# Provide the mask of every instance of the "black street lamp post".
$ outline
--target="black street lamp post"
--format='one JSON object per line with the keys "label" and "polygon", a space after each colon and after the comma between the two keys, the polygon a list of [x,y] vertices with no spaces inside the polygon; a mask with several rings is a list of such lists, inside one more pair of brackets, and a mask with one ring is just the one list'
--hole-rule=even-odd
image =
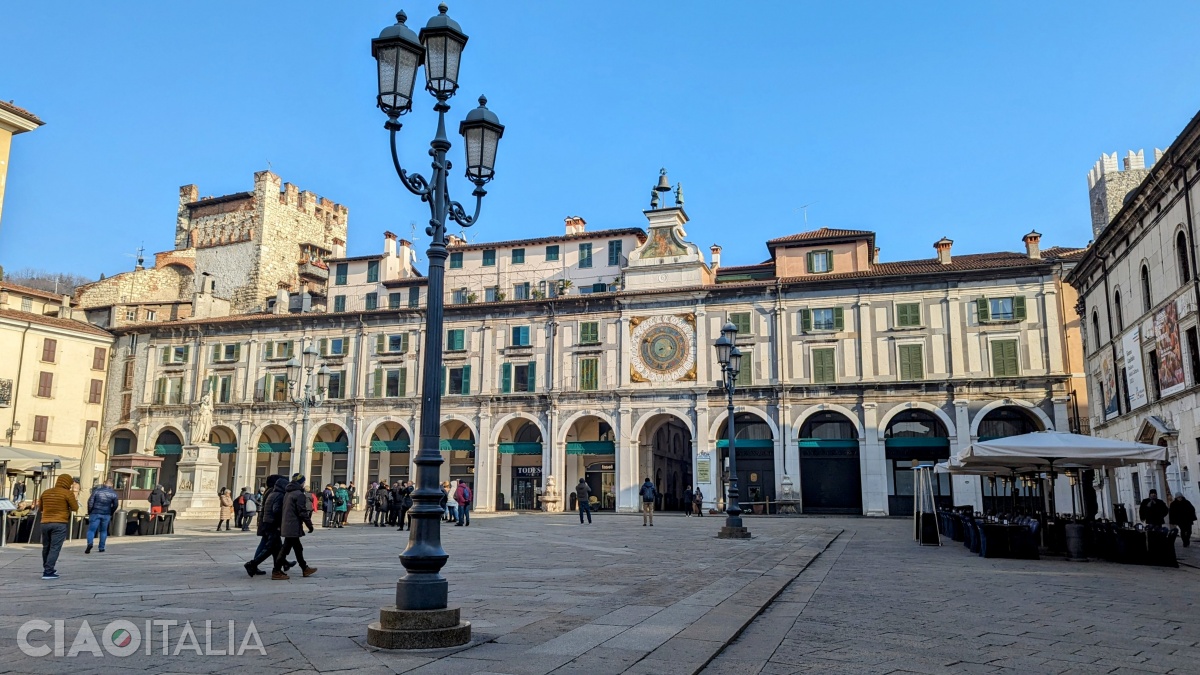
{"label": "black street lamp post", "polygon": [[722,374],[721,384],[727,399],[727,426],[729,469],[729,483],[726,510],[727,515],[724,526],[719,531],[718,538],[729,539],[743,539],[751,537],[750,531],[743,526],[741,516],[742,511],[739,502],[738,478],[736,460],[736,429],[733,399],[738,375],[740,371],[742,354],[736,346],[737,327],[731,322],[727,322],[722,329],[721,335],[715,342],[718,362],[721,366]]}
{"label": "black street lamp post", "polygon": [[[466,228],[477,222],[486,184],[493,178],[496,150],[504,129],[496,115],[486,108],[486,99],[480,96],[479,107],[471,111],[458,128],[466,143],[466,177],[476,186],[471,195],[477,199],[473,215],[468,216],[463,206],[449,197],[447,179],[452,165],[445,155],[451,146],[446,134],[445,113],[451,110],[447,102],[457,91],[461,53],[468,39],[443,5],[417,36],[405,24],[407,17],[402,11],[396,15],[397,23],[385,29],[372,43],[372,54],[377,59],[379,92],[376,105],[389,117],[384,127],[390,132],[391,151],[395,169],[404,187],[430,206],[431,217],[425,233],[432,239],[428,251],[427,304],[418,454],[415,459],[417,484],[408,546],[399,557],[407,573],[397,581],[396,606],[381,608],[380,619],[368,627],[368,643],[375,647],[411,649],[448,647],[468,643],[471,633],[470,624],[459,620],[459,609],[448,609],[448,582],[440,573],[448,558],[440,542],[441,491],[439,487],[441,402],[439,381],[443,356],[444,269],[447,253],[446,226],[448,219]],[[399,117],[410,111],[417,70],[424,64],[427,91],[435,97],[439,124],[429,152],[433,159],[430,179],[401,168],[395,140],[402,127]]]}

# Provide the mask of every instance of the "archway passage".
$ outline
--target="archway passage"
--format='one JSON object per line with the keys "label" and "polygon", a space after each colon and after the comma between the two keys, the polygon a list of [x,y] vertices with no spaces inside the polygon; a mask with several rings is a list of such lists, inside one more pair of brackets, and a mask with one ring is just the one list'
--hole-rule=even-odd
{"label": "archway passage", "polygon": [[[760,514],[770,512],[776,500],[775,443],[771,429],[767,422],[755,413],[735,413],[734,421],[736,461],[739,492],[739,503],[744,511]],[[728,419],[720,425],[715,445],[719,450],[724,484],[722,490],[723,494],[727,494],[728,488],[729,447],[728,432]]]}
{"label": "archway passage", "polygon": [[802,425],[798,439],[800,463],[802,508],[805,513],[842,514],[862,514],[862,498],[859,442],[855,425],[849,418],[838,412],[827,411],[813,414]]}
{"label": "archway passage", "polygon": [[[933,413],[922,409],[910,409],[899,412],[891,418],[884,432],[885,453],[888,471],[889,513],[894,516],[911,516],[914,508],[914,467],[920,464],[935,463],[949,458],[950,447],[948,431],[942,421]],[[950,475],[933,473],[935,500],[943,508],[953,506]]]}
{"label": "archway passage", "polygon": [[593,510],[614,510],[616,505],[615,435],[610,424],[602,418],[591,415],[585,415],[574,421],[566,434],[566,467],[564,473],[563,491],[567,496],[567,508],[575,511],[578,507],[575,490],[579,480],[584,479],[589,488],[590,495],[589,502]]}
{"label": "archway passage", "polygon": [[526,418],[515,418],[506,423],[501,429],[497,446],[500,461],[497,463],[498,509],[531,510],[539,508],[538,496],[544,487],[542,462],[543,440],[540,430],[536,424]]}
{"label": "archway passage", "polygon": [[292,447],[290,432],[279,424],[269,424],[260,431],[254,447],[256,451],[255,481],[257,486],[264,486],[268,475],[277,474],[290,476],[290,466]]}
{"label": "archway passage", "polygon": [[388,421],[379,425],[372,434],[370,445],[370,457],[368,461],[368,482],[378,482],[392,484],[409,480],[412,445],[409,431],[396,422]]}
{"label": "archway passage", "polygon": [[181,436],[175,430],[166,429],[159,432],[154,442],[154,455],[164,457],[158,473],[158,484],[162,485],[173,494],[177,483],[177,466],[182,453],[182,443]]}
{"label": "archway passage", "polygon": [[1042,425],[1034,415],[1017,406],[1001,406],[988,412],[981,421],[978,430],[978,440],[982,442],[995,439],[1035,432],[1043,430]]}
{"label": "archway passage", "polygon": [[683,494],[687,485],[694,485],[692,473],[692,458],[693,438],[688,426],[680,419],[669,413],[653,416],[642,428],[640,443],[638,486],[649,476],[658,494],[655,510],[683,510]]}
{"label": "archway passage", "polygon": [[237,486],[233,484],[235,480],[237,449],[237,439],[236,434],[230,427],[219,425],[212,428],[208,439],[209,443],[218,446],[218,459],[220,463],[218,482],[218,487],[228,487],[234,495],[240,494],[239,488],[248,486]]}
{"label": "archway passage", "polygon": [[439,446],[445,460],[441,467],[440,476],[441,481],[465,481],[473,484],[475,473],[476,440],[471,428],[460,420],[448,420],[441,425]]}
{"label": "archway passage", "polygon": [[312,466],[310,471],[309,490],[322,490],[327,483],[337,484],[347,482],[348,438],[346,431],[338,424],[328,423],[321,426],[314,437],[312,451]]}

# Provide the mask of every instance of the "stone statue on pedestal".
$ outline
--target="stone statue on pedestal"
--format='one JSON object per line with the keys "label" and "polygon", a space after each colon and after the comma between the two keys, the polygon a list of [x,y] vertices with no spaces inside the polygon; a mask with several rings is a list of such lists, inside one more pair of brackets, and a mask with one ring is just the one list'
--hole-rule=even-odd
{"label": "stone statue on pedestal", "polygon": [[193,409],[190,416],[189,437],[191,445],[208,444],[212,425],[212,401],[210,392],[205,392],[198,403]]}

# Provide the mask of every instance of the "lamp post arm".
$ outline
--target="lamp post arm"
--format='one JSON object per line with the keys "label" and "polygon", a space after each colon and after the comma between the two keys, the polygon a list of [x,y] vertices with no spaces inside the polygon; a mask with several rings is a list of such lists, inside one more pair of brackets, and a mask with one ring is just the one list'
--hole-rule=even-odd
{"label": "lamp post arm", "polygon": [[477,183],[476,188],[471,194],[476,197],[476,203],[473,215],[467,217],[464,207],[458,201],[450,201],[447,217],[463,227],[469,227],[477,221],[480,214],[483,197],[487,194],[483,187],[483,183]]}
{"label": "lamp post arm", "polygon": [[428,201],[431,193],[430,185],[424,177],[416,173],[409,174],[401,166],[398,156],[396,139],[399,126],[394,128],[389,126],[391,154],[396,172],[405,188],[415,195],[420,197],[424,201]]}

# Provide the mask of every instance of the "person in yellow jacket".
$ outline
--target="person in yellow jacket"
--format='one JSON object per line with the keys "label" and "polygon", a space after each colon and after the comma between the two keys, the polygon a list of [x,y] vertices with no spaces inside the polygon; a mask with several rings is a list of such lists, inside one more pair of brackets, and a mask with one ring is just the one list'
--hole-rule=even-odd
{"label": "person in yellow jacket", "polygon": [[71,514],[78,511],[79,506],[75,494],[72,490],[73,478],[67,474],[62,474],[57,479],[54,487],[43,492],[39,500],[39,508],[41,515],[41,532],[43,567],[42,580],[54,580],[60,578],[55,568],[63,543],[67,537]]}

